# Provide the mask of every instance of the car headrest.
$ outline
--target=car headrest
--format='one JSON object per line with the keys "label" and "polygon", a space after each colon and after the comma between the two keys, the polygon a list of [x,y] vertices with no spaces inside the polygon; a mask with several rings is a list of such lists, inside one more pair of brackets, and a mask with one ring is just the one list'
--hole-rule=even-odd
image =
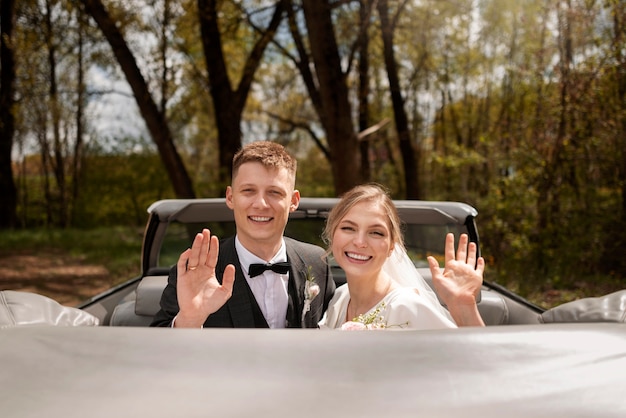
{"label": "car headrest", "polygon": [[615,322],[622,323],[626,322],[626,290],[621,290],[604,296],[584,298],[563,304],[545,311],[541,316],[543,323],[594,322]]}
{"label": "car headrest", "polygon": [[168,276],[145,276],[140,282],[136,290],[135,313],[138,315],[149,316],[153,316],[160,310],[160,300],[163,292],[167,284]]}
{"label": "car headrest", "polygon": [[35,325],[74,326],[97,326],[99,323],[99,319],[89,313],[76,308],[64,306],[49,297],[29,292],[5,290],[0,292],[0,328]]}

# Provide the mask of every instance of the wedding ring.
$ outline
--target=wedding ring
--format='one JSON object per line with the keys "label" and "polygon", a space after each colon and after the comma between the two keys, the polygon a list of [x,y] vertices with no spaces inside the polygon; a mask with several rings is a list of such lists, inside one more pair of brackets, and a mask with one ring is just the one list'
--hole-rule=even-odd
{"label": "wedding ring", "polygon": [[196,269],[198,266],[194,266],[192,267],[188,267],[188,270],[192,271]]}

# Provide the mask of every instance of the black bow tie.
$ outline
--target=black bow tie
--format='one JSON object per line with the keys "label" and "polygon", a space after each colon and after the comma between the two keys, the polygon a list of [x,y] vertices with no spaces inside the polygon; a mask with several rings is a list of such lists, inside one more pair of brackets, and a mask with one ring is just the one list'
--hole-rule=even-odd
{"label": "black bow tie", "polygon": [[249,274],[250,278],[258,276],[267,270],[271,270],[279,274],[288,274],[290,267],[290,262],[278,262],[280,263],[268,264],[251,264],[249,267]]}

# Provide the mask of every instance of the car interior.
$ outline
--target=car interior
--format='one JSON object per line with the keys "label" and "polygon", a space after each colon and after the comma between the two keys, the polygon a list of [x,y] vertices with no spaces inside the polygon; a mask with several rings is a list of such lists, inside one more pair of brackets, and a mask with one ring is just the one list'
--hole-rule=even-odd
{"label": "car interior", "polygon": [[[160,275],[156,276],[149,276],[142,278],[135,291],[125,300],[115,307],[109,322],[109,326],[149,326],[154,315],[158,312],[160,297],[167,283],[167,275]],[[510,323],[510,314],[509,305],[514,305],[514,301],[507,302],[502,296],[486,289],[481,292],[480,300],[478,304],[479,310],[483,319],[487,325],[502,325]],[[524,323],[540,323],[539,314],[526,314]],[[333,276],[339,285],[345,282],[341,275],[338,267],[333,270]],[[430,270],[426,268],[419,268],[420,273],[430,285]],[[527,312],[527,309],[520,308],[520,313]],[[518,313],[517,318],[521,317]]]}
{"label": "car interior", "polygon": [[[65,307],[44,296],[12,291],[0,291],[0,327],[7,327],[43,323],[54,325],[149,326],[160,307],[160,297],[167,283],[168,273],[195,234],[203,228],[209,228],[213,234],[223,237],[234,234],[235,228],[231,213],[220,199],[196,199],[187,201],[171,200],[156,202],[148,210],[150,215],[144,236],[144,247],[142,251],[142,274],[99,295],[76,307]],[[531,303],[496,283],[485,282],[477,300],[478,308],[486,326],[574,322],[626,322],[626,290],[598,297],[580,299],[546,310]],[[457,238],[462,233],[467,233],[472,241],[479,243],[475,221],[476,211],[468,205],[452,202],[434,202],[433,206],[422,206],[413,202],[395,202],[405,225],[404,231],[405,245],[419,272],[432,287],[431,276],[426,257],[433,256],[443,265],[444,236],[451,231]],[[326,247],[320,236],[329,209],[333,204],[332,200],[303,199],[297,211],[292,213],[285,232],[286,236]],[[330,258],[330,269],[337,286],[346,283],[343,271]]]}

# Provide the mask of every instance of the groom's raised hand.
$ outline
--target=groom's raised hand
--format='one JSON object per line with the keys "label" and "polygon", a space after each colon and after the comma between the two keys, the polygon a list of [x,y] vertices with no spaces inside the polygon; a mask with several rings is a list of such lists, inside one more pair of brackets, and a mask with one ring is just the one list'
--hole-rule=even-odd
{"label": "groom's raised hand", "polygon": [[177,295],[179,307],[179,311],[174,323],[174,327],[193,327],[198,328],[202,326],[209,315],[215,312],[225,304],[232,294],[235,272],[235,266],[229,265],[225,268],[221,284],[216,280],[215,269],[219,252],[219,239],[215,236],[211,236],[209,229],[203,229],[194,239],[192,246],[181,254],[177,263]]}

